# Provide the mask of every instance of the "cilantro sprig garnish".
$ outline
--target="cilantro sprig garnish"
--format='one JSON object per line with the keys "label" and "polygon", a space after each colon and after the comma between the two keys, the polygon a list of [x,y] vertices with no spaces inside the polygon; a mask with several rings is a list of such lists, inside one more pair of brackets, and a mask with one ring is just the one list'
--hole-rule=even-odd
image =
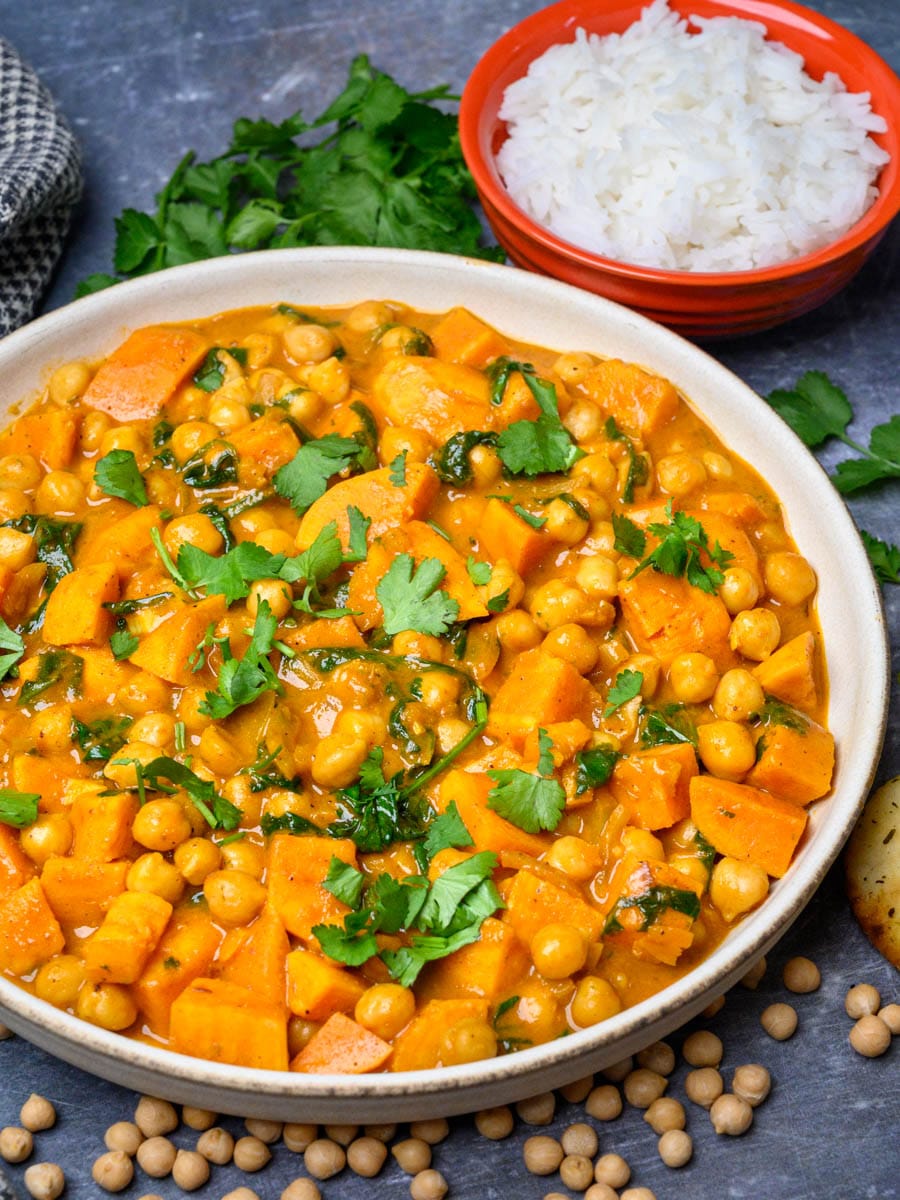
{"label": "cilantro sprig garnish", "polygon": [[[445,85],[412,95],[360,55],[352,61],[346,87],[311,124],[298,111],[279,123],[241,118],[235,123],[230,146],[221,156],[199,163],[192,152],[186,154],[160,194],[153,214],[127,209],[116,219],[115,274],[96,274],[83,281],[76,294],[84,295],[130,277],[239,250],[321,244],[377,245],[442,251],[502,261],[504,256],[496,247],[482,247],[482,228],[472,208],[474,186],[461,154],[456,117],[434,105],[454,98]],[[311,142],[310,133],[335,125],[319,142]]]}
{"label": "cilantro sprig garnish", "polygon": [[240,347],[221,347],[217,346],[210,349],[200,367],[193,376],[193,382],[195,386],[206,392],[212,392],[218,390],[224,381],[226,367],[221,355],[227,353],[241,366],[245,366],[247,362],[247,349]]}
{"label": "cilantro sprig garnish", "polygon": [[[646,531],[658,539],[658,544],[646,557],[642,557],[646,549],[646,533],[628,518],[620,514],[612,514],[616,549],[629,556],[642,558],[628,578],[632,579],[650,567],[659,572],[675,577],[685,577],[690,584],[709,594],[715,594],[717,588],[724,580],[723,569],[733,560],[733,554],[716,543],[710,548],[707,534],[699,520],[679,511],[673,513],[673,501],[669,499],[665,511],[669,523],[651,522]],[[710,561],[709,567],[704,565],[701,555],[706,555]]]}
{"label": "cilantro sprig garnish", "polygon": [[362,852],[380,852],[395,842],[418,839],[423,835],[424,815],[420,804],[416,803],[416,792],[404,788],[402,770],[387,779],[383,772],[384,751],[378,746],[372,749],[362,764],[356,782],[337,792],[339,816],[330,826],[331,836],[351,838]]}
{"label": "cilantro sprig garnish", "polygon": [[446,633],[459,614],[459,603],[438,587],[446,574],[445,566],[437,558],[424,558],[416,568],[414,558],[408,554],[399,554],[394,560],[389,569],[376,586],[376,595],[382,607],[384,617],[383,624],[385,633],[391,636],[408,630],[439,637]]}
{"label": "cilantro sprig garnish", "polygon": [[12,789],[0,789],[0,823],[21,829],[33,824],[37,820],[39,811],[40,794],[20,792]]}
{"label": "cilantro sprig garnish", "polygon": [[647,482],[649,475],[649,467],[646,457],[637,451],[631,439],[619,429],[614,418],[609,416],[605,424],[605,434],[608,439],[619,442],[624,445],[629,456],[629,466],[622,492],[622,502],[629,504],[633,502],[635,487],[640,486]]}
{"label": "cilantro sprig garnish", "polygon": [[775,389],[765,398],[808,447],[816,448],[832,437],[836,437],[860,456],[840,461],[832,478],[837,489],[844,494],[849,494],[886,479],[900,478],[900,414],[893,415],[888,422],[876,426],[870,431],[868,448],[850,437],[846,431],[854,416],[853,409],[844,392],[821,371],[809,371],[800,377],[793,389]]}
{"label": "cilantro sprig garnish", "polygon": [[276,472],[273,481],[277,493],[288,501],[297,514],[301,515],[326,492],[329,480],[352,465],[360,457],[361,445],[357,439],[331,434],[308,441],[301,446],[292,460]]}
{"label": "cilantro sprig garnish", "polygon": [[540,409],[540,415],[534,420],[521,420],[511,423],[497,438],[497,451],[506,471],[513,475],[523,474],[529,477],[545,474],[567,472],[584,453],[573,442],[560,418],[555,386],[537,375],[533,366],[502,357],[495,360],[487,369],[492,382],[491,401],[495,404],[501,403],[510,375],[513,371],[520,373]]}
{"label": "cilantro sprig garnish", "polygon": [[123,449],[114,449],[97,461],[94,472],[94,481],[108,496],[121,498],[138,507],[146,506],[149,502],[143,478],[138,467],[134,452]]}
{"label": "cilantro sprig garnish", "polygon": [[562,786],[553,776],[552,741],[544,729],[539,729],[539,752],[538,773],[533,773],[518,768],[489,770],[487,773],[496,784],[489,792],[487,803],[500,816],[529,833],[554,830],[560,822],[565,808],[566,796]]}
{"label": "cilantro sprig garnish", "polygon": [[607,696],[607,704],[603,711],[603,717],[607,718],[611,716],[621,707],[639,695],[643,686],[643,672],[626,669],[617,674],[614,684],[610,689]]}
{"label": "cilantro sprig garnish", "polygon": [[[333,857],[323,886],[351,909],[342,926],[316,925],[312,931],[325,955],[348,966],[360,966],[378,955],[385,964],[392,978],[406,988],[413,984],[425,964],[442,958],[478,939],[483,921],[503,906],[492,877],[498,857],[490,851],[478,853],[447,869],[432,883],[419,875],[398,879],[384,873],[367,883],[365,874]],[[378,950],[377,933],[405,935],[409,941],[398,949]]]}
{"label": "cilantro sprig garnish", "polygon": [[882,582],[900,584],[900,546],[886,542],[870,534],[866,530],[860,529],[860,535],[877,578]]}
{"label": "cilantro sprig garnish", "polygon": [[604,786],[609,780],[616,764],[621,756],[619,752],[611,747],[603,745],[577,753],[575,757],[576,769],[576,795],[581,795],[591,789]]}
{"label": "cilantro sprig garnish", "polygon": [[216,692],[208,691],[199,708],[200,712],[215,719],[222,719],[232,714],[237,708],[251,703],[266,691],[281,692],[282,686],[269,658],[275,647],[275,634],[278,622],[267,602],[263,599],[258,608],[249,645],[240,660],[233,657],[227,637],[215,640],[220,647],[223,662],[219,670]]}
{"label": "cilantro sprig garnish", "polygon": [[[145,788],[171,794],[178,788],[182,789],[210,826],[214,829],[235,830],[243,817],[243,811],[217,792],[213,783],[203,779],[186,765],[168,756],[159,756],[145,765],[134,763],[139,785]],[[123,759],[114,762],[133,762],[133,760]]]}
{"label": "cilantro sprig garnish", "polygon": [[25,652],[25,644],[23,638],[8,626],[1,616],[0,619],[0,650],[5,651],[0,656],[0,680],[4,679],[15,665],[21,660]]}

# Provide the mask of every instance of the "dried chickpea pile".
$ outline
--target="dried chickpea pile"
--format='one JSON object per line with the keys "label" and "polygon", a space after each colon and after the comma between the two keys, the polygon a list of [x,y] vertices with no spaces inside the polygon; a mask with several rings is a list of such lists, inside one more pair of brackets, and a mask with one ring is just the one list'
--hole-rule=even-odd
{"label": "dried chickpea pile", "polygon": [[[170,1179],[185,1193],[201,1188],[214,1178],[213,1169],[231,1164],[251,1176],[269,1166],[278,1144],[302,1159],[304,1172],[280,1191],[280,1200],[322,1200],[321,1184],[347,1170],[362,1178],[374,1178],[393,1163],[409,1177],[410,1200],[440,1200],[451,1192],[451,1182],[433,1164],[433,1149],[447,1138],[451,1128],[444,1119],[421,1120],[403,1128],[393,1123],[368,1126],[292,1124],[249,1118],[240,1137],[218,1124],[217,1114],[186,1106],[179,1112],[167,1101],[141,1096],[132,1119],[111,1124],[104,1136],[106,1151],[93,1162],[92,1179],[103,1191],[116,1192],[129,1188],[136,1178]],[[631,1165],[607,1143],[603,1131],[630,1109],[638,1111],[655,1136],[660,1160],[674,1171],[691,1162],[694,1141],[687,1127],[691,1113],[705,1109],[715,1134],[733,1137],[747,1133],[773,1085],[769,1070],[760,1063],[741,1063],[730,1071],[730,1089],[726,1090],[723,1040],[709,1029],[698,1029],[682,1038],[679,1054],[690,1069],[683,1079],[684,1101],[668,1093],[679,1055],[669,1042],[658,1042],[605,1070],[598,1081],[592,1075],[560,1089],[559,1100],[583,1108],[583,1115],[555,1135],[532,1133],[522,1143],[524,1166],[536,1177],[557,1176],[567,1192],[547,1191],[543,1200],[568,1200],[573,1192],[588,1200],[656,1200],[653,1190],[633,1185]],[[860,1056],[877,1057],[887,1051],[893,1036],[900,1035],[900,1003],[883,1004],[877,988],[864,982],[849,988],[843,1006],[854,1022],[847,1041]],[[546,1093],[515,1104],[481,1111],[472,1118],[479,1135],[493,1142],[512,1136],[518,1125],[541,1129],[557,1118],[558,1095]],[[34,1150],[33,1134],[52,1128],[57,1119],[52,1103],[34,1094],[23,1103],[19,1126],[0,1129],[0,1156],[12,1165],[27,1162]],[[55,1200],[66,1186],[61,1168],[53,1163],[38,1163],[24,1171],[24,1184],[34,1200]],[[785,964],[781,978],[786,989],[797,996],[814,993],[821,985],[820,969],[809,959],[798,955]],[[791,1037],[799,1026],[795,1007],[780,1002],[762,1011],[761,1027],[777,1041]],[[272,1200],[271,1190],[241,1186],[222,1195],[220,1200]],[[763,979],[767,962],[762,958],[740,982],[754,991]],[[176,1146],[171,1137],[182,1125],[197,1135],[193,1149]],[[726,1004],[724,995],[708,1006],[702,1017],[711,1021]],[[139,1200],[162,1200],[149,1190]]]}

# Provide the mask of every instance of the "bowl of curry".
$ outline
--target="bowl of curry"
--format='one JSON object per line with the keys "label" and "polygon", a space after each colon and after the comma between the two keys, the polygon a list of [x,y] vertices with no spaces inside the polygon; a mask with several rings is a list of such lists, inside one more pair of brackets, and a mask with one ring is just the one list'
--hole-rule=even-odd
{"label": "bowl of curry", "polygon": [[142,1090],[213,1109],[291,1119],[372,1119],[470,1110],[553,1087],[613,1062],[684,1022],[735,981],[784,931],[814,891],[852,826],[879,753],[886,711],[886,650],[879,594],[848,513],[810,454],[751,391],[704,353],[626,309],[549,280],[449,256],[340,248],[278,252],[205,262],[124,285],[41,319],[0,344],[9,409],[0,438],[0,723],[0,1011],[7,1023],[69,1061]]}

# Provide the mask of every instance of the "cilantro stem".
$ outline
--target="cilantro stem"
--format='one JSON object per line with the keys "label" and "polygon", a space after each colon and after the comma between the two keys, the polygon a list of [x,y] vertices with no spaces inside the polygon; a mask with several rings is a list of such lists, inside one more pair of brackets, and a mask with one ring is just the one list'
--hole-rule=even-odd
{"label": "cilantro stem", "polygon": [[477,721],[473,726],[446,754],[417,777],[401,791],[401,796],[406,797],[419,791],[438,775],[442,773],[473,741],[483,733],[487,726],[487,702],[483,692],[479,688],[475,701]]}
{"label": "cilantro stem", "polygon": [[150,536],[158,555],[164,566],[178,587],[193,599],[199,599],[199,594],[196,590],[192,589],[178,569],[164,545],[158,528],[154,527],[150,532]]}

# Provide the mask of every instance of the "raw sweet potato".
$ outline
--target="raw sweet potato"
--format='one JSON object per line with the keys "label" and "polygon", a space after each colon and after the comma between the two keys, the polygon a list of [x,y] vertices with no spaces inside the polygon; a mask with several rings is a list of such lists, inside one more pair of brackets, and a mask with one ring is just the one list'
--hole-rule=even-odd
{"label": "raw sweet potato", "polygon": [[88,976],[93,981],[131,984],[137,980],[165,931],[172,912],[172,904],[151,892],[134,892],[126,891],[113,900],[99,929],[83,945],[83,955]]}
{"label": "raw sweet potato", "polygon": [[289,1064],[292,1071],[316,1074],[361,1074],[373,1072],[383,1067],[391,1055],[392,1047],[386,1042],[341,1013],[336,1011],[324,1024]]}
{"label": "raw sweet potato", "polygon": [[612,792],[617,802],[628,807],[632,823],[643,829],[654,830],[667,828],[686,817],[690,810],[689,781],[698,771],[696,756],[692,744],[681,744],[661,746],[627,755],[616,764],[610,783]]}
{"label": "raw sweet potato", "polygon": [[781,724],[765,729],[757,745],[758,761],[746,779],[747,783],[798,804],[805,805],[825,795],[830,790],[835,758],[834,737],[828,731],[811,724],[804,732]]}
{"label": "raw sweet potato", "polygon": [[63,950],[65,941],[61,928],[49,904],[38,879],[32,879],[6,897],[0,905],[0,972],[7,971],[16,976],[25,976]]}
{"label": "raw sweet potato", "polygon": [[83,643],[99,645],[107,641],[113,622],[113,616],[103,605],[118,599],[120,586],[117,566],[113,563],[98,563],[91,566],[80,567],[62,577],[48,599],[42,633],[45,642],[52,645],[70,645]]}
{"label": "raw sweet potato", "polygon": [[393,528],[424,515],[438,491],[439,481],[433,470],[425,464],[411,462],[406,469],[406,485],[400,488],[391,482],[389,468],[379,469],[338,482],[313,504],[302,519],[297,536],[297,545],[300,550],[308,548],[325,526],[334,520],[343,546],[348,549],[349,528],[348,507],[355,506],[372,522],[367,533],[370,542]]}
{"label": "raw sweet potato", "polygon": [[752,670],[765,692],[798,708],[808,712],[814,711],[818,703],[818,697],[815,676],[815,637],[811,631],[805,631],[786,643]]}
{"label": "raw sweet potato", "polygon": [[83,395],[84,404],[107,413],[118,421],[136,421],[154,418],[207,353],[207,340],[192,330],[157,326],[151,326],[134,331],[102,364]]}
{"label": "raw sweet potato", "polygon": [[350,973],[331,960],[313,952],[300,948],[291,952],[286,959],[288,996],[288,1005],[292,1013],[308,1020],[325,1021],[332,1012],[351,1013],[366,987],[356,975]]}
{"label": "raw sweet potato", "polygon": [[285,1008],[260,997],[249,989],[226,981],[201,977],[192,981],[171,1005],[170,1036],[172,1048],[178,1052],[212,1061],[267,1070],[286,1070],[288,1066],[287,1035],[287,1012]]}
{"label": "raw sweet potato", "polygon": [[701,834],[721,854],[759,864],[770,875],[779,878],[785,874],[807,823],[807,812],[798,805],[750,786],[701,775],[690,781],[691,817]]}

